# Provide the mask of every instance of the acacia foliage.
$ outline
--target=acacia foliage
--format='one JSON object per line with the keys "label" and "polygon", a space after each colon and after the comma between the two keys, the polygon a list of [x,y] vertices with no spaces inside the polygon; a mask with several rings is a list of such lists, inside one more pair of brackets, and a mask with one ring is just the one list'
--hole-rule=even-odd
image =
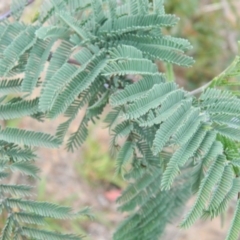
{"label": "acacia foliage", "polygon": [[[12,14],[16,21],[12,22],[6,20],[0,23],[0,91],[2,95],[0,106],[0,119],[5,120],[29,116],[41,121],[48,118],[53,119],[63,115],[68,119],[57,128],[55,136],[23,129],[7,128],[0,129],[0,136],[2,153],[2,178],[7,178],[9,170],[18,170],[31,176],[36,176],[37,169],[28,162],[34,158],[32,147],[57,147],[64,142],[67,131],[80,110],[86,106],[85,114],[76,132],[72,133],[66,144],[67,150],[75,151],[87,139],[89,123],[100,117],[105,107],[110,104],[111,108],[105,120],[112,136],[111,149],[116,158],[116,168],[118,173],[122,174],[129,184],[117,201],[120,211],[128,212],[128,217],[120,224],[113,237],[115,239],[157,239],[163,235],[166,224],[178,216],[191,195],[196,194],[196,200],[191,209],[179,225],[184,228],[190,227],[199,217],[212,218],[226,211],[230,200],[237,197],[240,187],[239,176],[240,158],[239,154],[240,128],[240,99],[231,92],[210,87],[198,98],[178,87],[177,83],[167,81],[165,75],[158,72],[155,60],[187,67],[193,65],[193,59],[184,53],[192,47],[187,40],[165,35],[161,28],[174,26],[178,21],[177,16],[166,14],[162,0],[142,0],[124,1],[120,4],[113,0],[60,0],[44,1],[38,16],[34,20],[32,24],[25,24],[20,20],[25,1],[18,0]],[[22,185],[7,185],[1,184],[1,208],[9,213],[1,238],[6,239],[26,237],[38,239],[81,239],[77,236],[46,232],[46,230],[22,226],[19,222],[39,225],[45,217],[64,218],[76,216],[67,208],[47,203],[41,203],[9,197],[4,193],[16,196],[26,196],[30,188]],[[226,240],[237,240],[239,228],[239,203],[237,203],[235,215]],[[236,57],[235,66],[214,80],[214,86],[220,85],[223,79],[238,73],[239,61]],[[33,93],[35,89],[40,89],[38,97]],[[131,75],[138,75],[140,80],[136,81]]]}

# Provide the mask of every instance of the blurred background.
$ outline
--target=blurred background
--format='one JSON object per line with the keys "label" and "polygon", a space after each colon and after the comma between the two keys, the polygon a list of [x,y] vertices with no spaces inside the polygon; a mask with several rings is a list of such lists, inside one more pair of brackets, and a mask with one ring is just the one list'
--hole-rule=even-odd
{"label": "blurred background", "polygon": [[[86,206],[91,206],[96,218],[93,222],[87,219],[65,222],[49,221],[49,230],[62,230],[87,235],[86,240],[110,240],[116,225],[122,220],[123,216],[117,212],[117,207],[114,201],[119,195],[126,184],[114,174],[115,170],[115,160],[108,155],[109,134],[101,120],[95,125],[90,127],[90,133],[88,139],[81,149],[73,153],[67,153],[64,148],[56,150],[41,149],[37,150],[39,157],[37,163],[42,171],[36,190],[36,199],[40,201],[50,201],[61,204],[71,206],[76,209]],[[175,77],[178,83],[186,89],[190,91],[209,81],[225,69],[234,58],[238,51],[237,42],[240,37],[240,0],[184,0],[166,0],[166,12],[176,14],[181,20],[175,28],[165,30],[167,33],[177,37],[187,38],[193,44],[193,49],[187,53],[194,57],[196,62],[193,67],[185,69],[174,66]],[[206,222],[199,221],[188,231],[179,230],[176,223],[168,227],[164,240],[223,240],[234,210],[230,208],[229,212],[225,218]],[[7,126],[11,126],[44,131],[54,134],[56,127],[62,120],[40,123],[28,118],[5,122]],[[37,0],[27,7],[24,16],[24,22],[30,22],[38,11],[42,0]],[[0,15],[9,9],[9,1],[0,0]],[[71,132],[75,131],[82,116],[81,112],[72,127]],[[11,183],[22,180],[20,175],[13,175]],[[163,69],[163,65],[159,64],[159,70]],[[0,219],[0,230],[3,224]],[[191,206],[191,199],[187,208]]]}

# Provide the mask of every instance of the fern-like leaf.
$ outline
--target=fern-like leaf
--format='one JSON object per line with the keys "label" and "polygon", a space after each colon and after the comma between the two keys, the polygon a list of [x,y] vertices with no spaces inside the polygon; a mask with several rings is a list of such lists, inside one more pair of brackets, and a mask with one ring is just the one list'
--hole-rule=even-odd
{"label": "fern-like leaf", "polygon": [[100,27],[99,32],[102,33],[110,32],[113,33],[122,33],[120,34],[132,32],[138,30],[143,30],[162,27],[172,26],[176,24],[178,20],[175,16],[171,15],[166,15],[160,16],[156,14],[151,14],[144,16],[135,15],[137,16],[124,16],[114,20],[115,21],[109,20],[108,20]]}
{"label": "fern-like leaf", "polygon": [[240,200],[238,200],[237,203],[237,205],[233,219],[231,223],[231,226],[227,235],[227,236],[226,240],[237,240],[239,238],[240,226],[239,221],[240,223]]}
{"label": "fern-like leaf", "polygon": [[24,185],[11,185],[1,184],[0,187],[1,192],[5,194],[9,193],[10,194],[16,196],[31,196],[30,190],[31,192],[32,187]]}
{"label": "fern-like leaf", "polygon": [[83,239],[79,236],[71,234],[61,234],[59,233],[42,230],[30,228],[24,227],[21,230],[20,235],[23,236],[33,238],[34,236],[34,238],[39,240],[46,239],[46,238],[50,240],[63,240],[67,239],[72,240],[79,240]]}
{"label": "fern-like leaf", "polygon": [[128,161],[132,158],[134,151],[134,143],[130,142],[131,141],[126,141],[120,150],[117,158],[117,172],[120,173],[123,166],[127,164]]}
{"label": "fern-like leaf", "polygon": [[23,80],[21,89],[25,92],[32,92],[36,85],[39,77],[42,71],[43,71],[44,65],[48,58],[50,54],[50,51],[52,47],[55,40],[49,40],[45,41],[41,40],[37,40],[36,45],[36,47],[32,48],[27,65],[26,66],[25,77]]}
{"label": "fern-like leaf", "polygon": [[39,169],[35,166],[30,163],[24,162],[15,162],[17,163],[13,163],[10,167],[10,168],[14,173],[14,171],[18,171],[22,173],[23,174],[34,177],[35,178],[37,178],[37,175],[39,171]]}
{"label": "fern-like leaf", "polygon": [[208,199],[214,186],[218,181],[220,179],[224,169],[224,163],[225,157],[220,155],[216,160],[209,170],[207,177],[205,177],[202,181],[198,194],[197,200],[196,200],[194,205],[190,211],[184,219],[181,224],[182,229],[183,228],[187,228],[191,226],[196,220],[198,218],[203,214],[203,211],[205,207],[206,202]]}
{"label": "fern-like leaf", "polygon": [[125,115],[126,118],[131,119],[137,118],[143,115],[149,111],[151,109],[157,108],[161,103],[167,95],[170,92],[176,89],[176,85],[173,83],[164,83],[160,84],[155,84],[151,90],[150,90],[146,96],[140,99],[136,102],[128,106]]}
{"label": "fern-like leaf", "polygon": [[27,101],[23,100],[18,101],[13,103],[9,103],[2,105],[0,105],[0,119],[2,120],[18,118],[35,114],[38,112],[38,98],[36,99]]}
{"label": "fern-like leaf", "polygon": [[5,129],[0,131],[0,140],[9,141],[7,142],[18,144],[22,144],[30,146],[49,147],[54,148],[58,147],[60,143],[57,139],[52,136],[48,134],[45,134],[41,132],[35,132],[26,130],[22,130],[15,128],[7,128]]}
{"label": "fern-like leaf", "polygon": [[21,85],[23,80],[21,79],[15,79],[11,80],[1,80],[0,83],[0,93],[3,94],[16,93],[21,91]]}
{"label": "fern-like leaf", "polygon": [[162,76],[160,75],[155,75],[151,76],[145,76],[144,78],[137,82],[128,86],[123,90],[118,91],[110,96],[110,104],[114,106],[122,105],[127,103],[128,102],[132,102],[137,100],[145,96],[148,92],[153,86],[154,84],[158,84],[163,82],[164,81]]}

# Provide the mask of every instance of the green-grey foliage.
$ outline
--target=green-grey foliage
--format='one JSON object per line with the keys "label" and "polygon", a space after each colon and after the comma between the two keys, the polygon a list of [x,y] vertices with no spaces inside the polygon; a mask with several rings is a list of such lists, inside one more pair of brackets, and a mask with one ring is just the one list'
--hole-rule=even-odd
{"label": "green-grey foliage", "polygon": [[[0,106],[0,119],[5,120],[29,116],[38,120],[53,119],[63,115],[67,118],[57,129],[55,136],[25,129],[0,128],[1,179],[7,178],[12,171],[19,171],[28,176],[37,177],[38,170],[33,164],[34,155],[32,147],[57,147],[62,143],[69,128],[80,110],[85,109],[85,114],[76,131],[67,140],[67,149],[73,151],[82,145],[88,134],[88,125],[98,119],[107,105],[110,109],[105,121],[111,135],[111,149],[116,157],[116,169],[129,184],[117,201],[121,212],[128,212],[128,216],[119,226],[112,237],[117,240],[155,240],[162,236],[167,223],[179,217],[187,201],[192,195],[196,194],[195,203],[179,225],[184,228],[189,228],[200,217],[212,218],[226,211],[230,201],[238,196],[240,189],[240,156],[239,152],[240,130],[240,99],[232,92],[215,88],[226,84],[229,76],[239,74],[239,56],[235,60],[233,65],[213,81],[211,85],[202,88],[203,92],[199,98],[181,88],[174,82],[167,81],[163,73],[159,73],[155,61],[189,67],[194,63],[193,59],[184,53],[192,47],[187,40],[164,35],[162,28],[174,26],[178,21],[178,17],[164,13],[164,0],[134,0],[128,1],[102,0],[45,0],[34,22],[28,25],[21,21],[21,15],[26,1],[13,1],[12,14],[16,21],[11,22],[6,19],[0,23],[0,92],[2,96]],[[49,203],[20,198],[29,196],[31,187],[23,185],[8,185],[4,183],[0,187],[1,200],[0,209],[9,213],[1,236],[2,240],[15,239],[80,239],[79,236],[50,232],[35,226],[44,224],[44,218],[66,219],[79,216],[68,208]],[[237,240],[239,232],[240,206],[238,201],[234,217],[226,239]],[[39,94],[33,92],[37,89]]]}
{"label": "green-grey foliage", "polygon": [[[46,202],[38,202],[30,200],[29,197],[32,196],[32,186],[25,185],[5,184],[3,182],[0,184],[1,208],[1,213],[7,212],[8,214],[5,226],[2,230],[0,239],[24,239],[25,236],[32,237],[35,239],[46,239],[44,238],[49,235],[49,239],[75,239],[81,239],[80,236],[70,234],[68,235],[52,232],[47,232],[42,229],[42,225],[46,225],[45,218],[69,219],[81,216],[82,214],[89,215],[88,211],[86,211],[75,213],[69,208]],[[34,164],[36,156],[31,148],[23,144],[16,145],[5,141],[1,141],[1,162],[0,171],[1,181],[7,181],[12,172],[18,171],[23,174],[30,177],[38,178],[37,174],[39,170]],[[40,224],[41,228],[38,228]]]}

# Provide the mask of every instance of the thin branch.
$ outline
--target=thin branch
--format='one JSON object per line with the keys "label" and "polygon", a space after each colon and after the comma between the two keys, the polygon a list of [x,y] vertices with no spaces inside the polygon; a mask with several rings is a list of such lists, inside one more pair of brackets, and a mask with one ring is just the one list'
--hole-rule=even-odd
{"label": "thin branch", "polygon": [[197,95],[205,91],[206,88],[210,86],[209,85],[213,82],[211,81],[209,81],[209,82],[202,86],[190,92],[190,95]]}
{"label": "thin branch", "polygon": [[235,69],[237,65],[240,61],[240,57],[238,56],[236,56],[232,63],[221,73],[210,81],[204,85],[188,93],[191,95],[197,95],[205,91],[205,89],[212,85],[213,86],[215,85],[213,84],[220,85],[220,81],[228,77],[231,73]]}
{"label": "thin branch", "polygon": [[[10,10],[4,13],[5,14],[0,15],[0,22],[6,19],[7,18],[8,18],[12,15],[12,11]],[[35,0],[28,0],[28,2],[26,3],[26,7],[27,6],[33,3]]]}

